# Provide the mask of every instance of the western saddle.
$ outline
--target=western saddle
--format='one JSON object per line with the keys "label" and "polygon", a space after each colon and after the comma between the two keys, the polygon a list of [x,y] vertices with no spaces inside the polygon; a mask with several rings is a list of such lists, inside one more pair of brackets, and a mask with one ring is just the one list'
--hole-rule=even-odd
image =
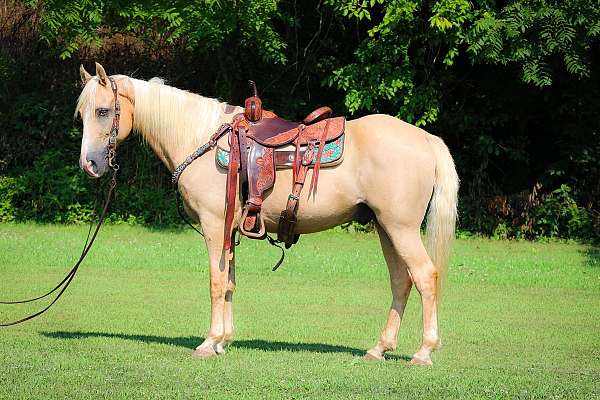
{"label": "western saddle", "polygon": [[225,249],[229,250],[232,245],[233,233],[232,229],[239,174],[239,187],[244,201],[242,218],[239,225],[240,232],[248,238],[262,239],[266,238],[266,230],[261,214],[261,208],[266,192],[274,186],[277,167],[285,167],[288,159],[275,157],[275,150],[294,145],[295,149],[293,160],[293,176],[292,189],[285,208],[281,213],[279,221],[277,241],[284,243],[287,249],[296,243],[299,237],[295,230],[299,200],[308,169],[312,167],[313,171],[309,192],[315,195],[323,150],[326,143],[337,139],[344,133],[345,117],[331,118],[332,110],[328,107],[321,107],[312,112],[300,123],[292,122],[281,118],[271,111],[264,110],[254,82],[249,81],[253,95],[245,100],[244,112],[234,116],[229,140],[230,150],[227,183],[227,205],[225,223]]}
{"label": "western saddle", "polygon": [[[345,117],[331,117],[332,111],[330,107],[321,107],[310,113],[301,123],[293,122],[280,118],[275,113],[262,109],[262,101],[258,96],[255,83],[250,81],[252,96],[246,99],[243,113],[236,114],[231,123],[222,125],[209,141],[194,152],[173,172],[172,181],[176,189],[180,174],[196,159],[215,147],[218,139],[229,132],[229,142],[224,245],[224,250],[230,250],[234,244],[233,222],[238,188],[243,201],[243,212],[239,227],[240,233],[250,238],[261,239],[268,238],[270,243],[284,243],[287,249],[298,241],[299,235],[295,232],[299,200],[308,170],[313,169],[309,192],[315,197],[319,173],[322,165],[334,165],[341,160],[345,127]],[[277,241],[268,236],[261,213],[262,204],[268,192],[275,184],[276,168],[293,168],[292,188],[285,208],[280,214]],[[336,157],[331,157],[323,153],[326,147],[335,149]],[[179,194],[177,190],[178,208],[179,213],[185,219],[179,207]],[[219,148],[216,154],[218,165],[220,151],[225,151]]]}

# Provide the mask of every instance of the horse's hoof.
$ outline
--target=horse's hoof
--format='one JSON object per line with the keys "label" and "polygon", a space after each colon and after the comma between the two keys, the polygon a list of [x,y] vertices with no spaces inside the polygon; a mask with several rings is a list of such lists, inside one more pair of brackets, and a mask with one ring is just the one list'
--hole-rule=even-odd
{"label": "horse's hoof", "polygon": [[413,357],[410,362],[411,365],[423,365],[430,366],[432,365],[432,361],[430,357],[424,358],[416,356],[413,356]]}
{"label": "horse's hoof", "polygon": [[205,359],[206,358],[217,356],[218,354],[214,349],[212,346],[210,347],[198,347],[192,354],[193,357]]}
{"label": "horse's hoof", "polygon": [[362,358],[365,361],[382,361],[385,359],[383,355],[379,355],[371,352],[367,352]]}

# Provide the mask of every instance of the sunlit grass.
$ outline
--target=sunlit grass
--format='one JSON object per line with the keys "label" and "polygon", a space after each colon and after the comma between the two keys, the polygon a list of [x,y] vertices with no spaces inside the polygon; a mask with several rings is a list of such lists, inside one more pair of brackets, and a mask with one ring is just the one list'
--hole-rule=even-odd
{"label": "sunlit grass", "polygon": [[[457,241],[441,310],[443,349],[434,354],[433,368],[409,367],[407,361],[418,348],[420,337],[420,304],[417,292],[412,294],[400,334],[398,349],[383,363],[364,363],[359,357],[374,343],[384,324],[391,297],[385,267],[376,236],[330,232],[302,237],[298,246],[288,252],[285,263],[275,274],[269,270],[278,257],[277,250],[262,242],[243,240],[237,256],[238,289],[235,295],[236,341],[225,356],[202,361],[189,356],[207,330],[209,314],[208,279],[205,249],[199,238],[189,231],[159,231],[123,226],[106,226],[68,292],[48,314],[23,325],[0,330],[0,398],[374,398],[600,398],[600,266],[597,249],[574,244],[489,241],[481,238]],[[60,280],[80,252],[86,230],[85,226],[0,225],[0,298],[11,299],[37,295]],[[7,321],[35,309],[28,306],[1,306],[0,318]]]}

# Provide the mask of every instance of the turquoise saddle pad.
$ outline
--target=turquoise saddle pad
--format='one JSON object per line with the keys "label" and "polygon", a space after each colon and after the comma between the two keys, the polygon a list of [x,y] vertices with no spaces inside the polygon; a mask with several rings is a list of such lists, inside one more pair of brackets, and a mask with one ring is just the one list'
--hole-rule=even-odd
{"label": "turquoise saddle pad", "polygon": [[[342,134],[339,138],[325,144],[321,158],[321,166],[324,167],[340,164],[343,154],[345,134]],[[220,147],[217,147],[216,156],[215,156],[217,164],[222,168],[228,168],[229,164],[229,151]],[[315,146],[315,155],[311,163],[313,166],[316,162],[319,145]],[[289,165],[277,165],[278,168],[288,168],[292,166],[293,159],[291,159]],[[285,149],[276,149],[275,152],[284,151],[290,151],[289,149]]]}

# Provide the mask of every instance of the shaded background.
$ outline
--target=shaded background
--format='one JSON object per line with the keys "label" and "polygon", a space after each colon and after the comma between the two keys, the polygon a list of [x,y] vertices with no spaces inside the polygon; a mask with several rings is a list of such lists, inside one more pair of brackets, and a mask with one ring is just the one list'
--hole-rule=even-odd
{"label": "shaded background", "polygon": [[[566,0],[467,1],[463,0],[415,1],[398,0],[244,1],[22,1],[0,0],[0,221],[83,222],[91,218],[96,186],[78,169],[80,122],[71,117],[80,90],[78,68],[81,62],[92,72],[94,60],[102,63],[108,73],[120,73],[145,79],[161,75],[170,85],[239,105],[248,94],[247,79],[256,80],[265,104],[286,118],[299,119],[317,106],[328,104],[338,113],[353,118],[372,113],[386,113],[397,116],[442,137],[451,149],[461,178],[460,230],[500,237],[597,239],[600,231],[600,185],[599,94],[600,6],[592,1]],[[139,138],[133,138],[119,150],[122,183],[110,219],[115,222],[164,226],[178,224],[168,172]]]}

